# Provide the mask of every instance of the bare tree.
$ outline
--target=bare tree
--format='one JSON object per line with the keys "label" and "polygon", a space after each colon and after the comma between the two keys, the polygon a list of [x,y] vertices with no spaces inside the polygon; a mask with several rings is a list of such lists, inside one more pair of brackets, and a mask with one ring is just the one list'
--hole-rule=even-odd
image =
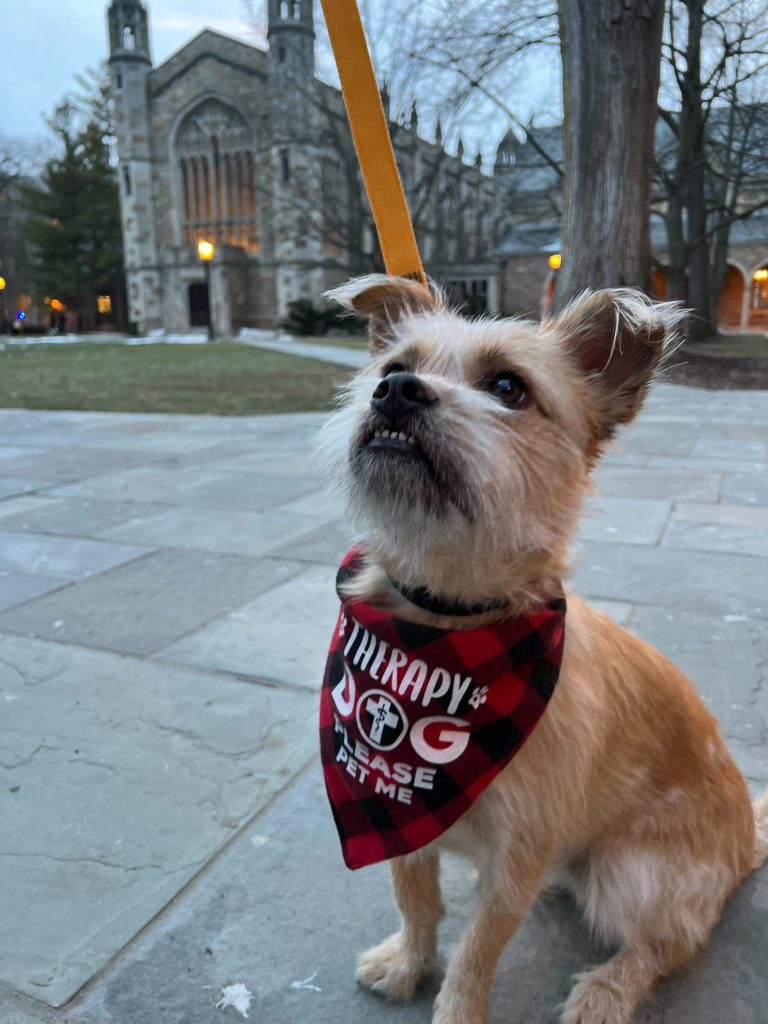
{"label": "bare tree", "polygon": [[659,111],[670,138],[659,154],[658,166],[668,241],[669,267],[668,271],[669,295],[686,300],[695,313],[688,321],[689,334],[699,338],[714,335],[717,298],[723,285],[731,225],[767,205],[764,191],[768,178],[765,168],[767,110],[764,91],[768,80],[768,21],[764,6],[746,0],[669,0],[664,50],[678,104]]}
{"label": "bare tree", "polygon": [[563,261],[556,300],[558,308],[586,287],[631,285],[649,290],[651,262],[649,217],[653,169],[652,158],[660,67],[664,0],[631,0],[619,5],[610,0],[560,0],[560,33],[563,68],[565,124],[565,179],[563,229]]}

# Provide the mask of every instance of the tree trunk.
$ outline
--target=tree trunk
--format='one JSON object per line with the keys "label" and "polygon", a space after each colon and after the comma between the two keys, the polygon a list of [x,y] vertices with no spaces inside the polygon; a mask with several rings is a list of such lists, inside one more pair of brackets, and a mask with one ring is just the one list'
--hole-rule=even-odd
{"label": "tree trunk", "polygon": [[684,232],[683,207],[677,190],[670,186],[665,217],[665,223],[667,238],[668,259],[667,274],[667,288],[666,299],[671,300],[686,300],[686,277],[687,253]]}
{"label": "tree trunk", "polygon": [[563,227],[563,262],[559,274],[555,306],[559,309],[585,288],[631,286],[650,290],[651,261],[649,216],[664,4],[663,0],[560,0],[559,11],[565,122],[565,167]]}
{"label": "tree trunk", "polygon": [[715,333],[710,306],[710,275],[707,230],[706,177],[704,141],[704,115],[702,102],[701,53],[705,0],[684,0],[688,13],[688,31],[686,47],[686,65],[681,80],[680,145],[687,217],[688,249],[688,304],[692,311],[687,321],[686,331],[689,337],[702,338]]}

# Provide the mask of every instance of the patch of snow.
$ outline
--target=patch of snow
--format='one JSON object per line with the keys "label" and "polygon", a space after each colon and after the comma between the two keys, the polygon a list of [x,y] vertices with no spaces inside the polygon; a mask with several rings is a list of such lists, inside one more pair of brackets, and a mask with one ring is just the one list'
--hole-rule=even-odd
{"label": "patch of snow", "polygon": [[161,330],[157,330],[150,332],[146,337],[130,337],[123,343],[129,346],[156,344],[203,344],[207,343],[208,339],[206,334],[194,333],[185,334],[179,333],[166,333]]}
{"label": "patch of snow", "polygon": [[6,343],[9,345],[18,345],[22,346],[33,345],[50,345],[69,344],[80,343],[83,339],[81,336],[74,334],[61,335],[21,336],[9,337]]}
{"label": "patch of snow", "polygon": [[724,615],[724,622],[743,622],[748,621],[748,617],[745,615],[734,614]]}
{"label": "patch of snow", "polygon": [[248,328],[242,328],[236,337],[240,341],[254,342],[269,341],[291,342],[295,340],[293,336],[289,334],[270,329]]}
{"label": "patch of snow", "polygon": [[321,988],[311,983],[313,982],[319,972],[315,971],[313,974],[303,981],[295,981],[290,984],[290,989],[306,989],[318,992],[322,992]]}
{"label": "patch of snow", "polygon": [[224,1009],[231,1006],[247,1019],[252,1000],[252,994],[243,982],[239,982],[225,986],[222,990],[222,999],[216,1004],[216,1008]]}
{"label": "patch of snow", "polygon": [[250,840],[253,845],[258,848],[264,845],[268,842],[268,837],[261,835],[257,834],[252,836]]}

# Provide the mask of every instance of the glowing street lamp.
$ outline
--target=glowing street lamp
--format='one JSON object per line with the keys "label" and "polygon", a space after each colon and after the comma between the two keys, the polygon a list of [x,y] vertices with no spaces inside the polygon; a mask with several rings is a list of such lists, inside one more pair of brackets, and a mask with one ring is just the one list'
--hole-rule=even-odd
{"label": "glowing street lamp", "polygon": [[548,257],[548,265],[553,271],[557,271],[561,265],[561,254],[557,253],[554,253]]}
{"label": "glowing street lamp", "polygon": [[2,333],[5,325],[5,308],[4,291],[6,287],[6,279],[0,275],[0,334]]}
{"label": "glowing street lamp", "polygon": [[206,301],[208,328],[208,340],[211,341],[215,340],[212,310],[212,286],[211,263],[215,254],[215,247],[213,242],[206,240],[199,240],[197,246],[197,253],[205,268],[206,292]]}

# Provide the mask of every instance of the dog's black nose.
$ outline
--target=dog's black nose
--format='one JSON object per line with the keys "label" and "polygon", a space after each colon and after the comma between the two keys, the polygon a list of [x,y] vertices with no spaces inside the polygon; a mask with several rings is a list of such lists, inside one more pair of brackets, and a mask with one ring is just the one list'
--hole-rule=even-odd
{"label": "dog's black nose", "polygon": [[387,417],[391,422],[407,414],[421,411],[425,407],[437,402],[437,396],[431,388],[416,375],[405,372],[394,372],[383,378],[377,386],[372,395],[371,404],[374,409]]}

